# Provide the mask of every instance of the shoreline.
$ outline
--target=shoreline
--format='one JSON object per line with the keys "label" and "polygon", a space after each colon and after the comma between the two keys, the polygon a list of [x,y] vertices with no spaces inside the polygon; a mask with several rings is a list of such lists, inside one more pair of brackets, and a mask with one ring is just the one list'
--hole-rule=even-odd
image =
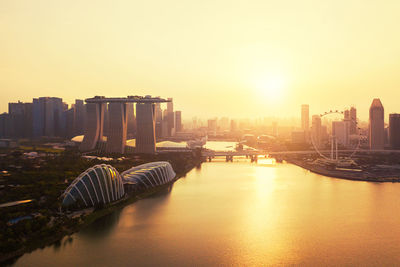
{"label": "shoreline", "polygon": [[0,263],[5,265],[10,266],[20,257],[37,249],[52,245],[63,240],[64,237],[70,236],[78,232],[84,228],[88,226],[97,220],[119,209],[121,209],[142,199],[147,198],[163,190],[168,188],[173,185],[176,181],[183,177],[185,177],[188,172],[194,169],[197,166],[195,165],[185,168],[184,172],[177,174],[175,178],[168,183],[155,187],[149,189],[136,195],[129,196],[103,209],[92,212],[84,215],[83,221],[74,227],[70,229],[66,229],[60,233],[53,235],[41,240],[36,240],[30,244],[24,247],[19,249],[0,256]]}
{"label": "shoreline", "polygon": [[362,171],[358,173],[353,173],[337,170],[328,170],[321,167],[316,166],[312,166],[306,163],[296,160],[286,160],[286,162],[297,166],[314,173],[332,178],[335,178],[355,181],[376,182],[382,183],[385,182],[389,182],[396,183],[400,182],[400,178],[393,175],[387,176],[384,175],[378,176],[374,174]]}

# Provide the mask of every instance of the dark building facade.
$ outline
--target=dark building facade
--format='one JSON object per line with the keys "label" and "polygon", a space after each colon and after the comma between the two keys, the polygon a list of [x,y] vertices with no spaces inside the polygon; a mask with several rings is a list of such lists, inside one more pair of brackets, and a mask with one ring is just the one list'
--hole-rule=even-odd
{"label": "dark building facade", "polygon": [[389,114],[389,143],[391,148],[394,149],[400,149],[400,114],[393,113],[395,114]]}

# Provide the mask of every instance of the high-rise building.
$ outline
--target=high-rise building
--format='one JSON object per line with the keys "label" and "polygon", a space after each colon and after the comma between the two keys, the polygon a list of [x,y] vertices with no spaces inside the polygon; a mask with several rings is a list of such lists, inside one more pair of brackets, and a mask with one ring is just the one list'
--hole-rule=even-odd
{"label": "high-rise building", "polygon": [[400,114],[395,113],[393,114],[389,114],[389,143],[391,148],[394,149],[400,149]]}
{"label": "high-rise building", "polygon": [[75,110],[74,129],[74,135],[81,135],[84,133],[85,115],[86,114],[84,101],[82,100],[76,99],[74,108]]}
{"label": "high-rise building", "polygon": [[355,107],[351,107],[350,110],[350,134],[352,135],[357,134],[358,131],[357,126],[357,114],[356,109]]}
{"label": "high-rise building", "polygon": [[321,134],[322,134],[321,128],[322,126],[321,121],[321,117],[318,115],[313,115],[312,117],[312,121],[311,136],[311,140],[315,146],[320,147],[322,142],[322,138]]}
{"label": "high-rise building", "polygon": [[45,124],[44,131],[44,135],[48,137],[63,136],[65,132],[65,119],[63,116],[64,106],[61,98],[53,97],[45,97],[45,119],[44,117]]}
{"label": "high-rise building", "polygon": [[20,138],[31,138],[32,134],[32,103],[24,103],[19,101],[16,103],[9,103],[9,110],[8,115],[10,125],[8,130],[9,132],[9,137]]}
{"label": "high-rise building", "polygon": [[175,114],[175,131],[177,132],[181,132],[182,130],[182,118],[181,111],[176,111]]}
{"label": "high-rise building", "polygon": [[45,105],[47,98],[43,97],[39,97],[41,98],[34,98],[33,100],[32,113],[32,120],[33,128],[32,126],[33,137],[35,138],[39,138],[43,136],[44,136],[45,128]]}
{"label": "high-rise building", "polygon": [[2,113],[4,114],[0,114],[0,138],[10,137],[10,129],[9,125],[10,121],[10,115],[7,113]]}
{"label": "high-rise building", "polygon": [[307,104],[303,104],[301,107],[301,126],[302,130],[307,131],[309,130],[309,105]]}
{"label": "high-rise building", "polygon": [[65,136],[69,139],[74,137],[75,135],[75,126],[76,114],[76,110],[75,106],[63,112],[67,113],[66,114],[66,131]]}
{"label": "high-rise building", "polygon": [[168,135],[171,136],[173,135],[173,130],[175,126],[174,121],[175,117],[174,115],[173,104],[173,100],[172,98],[168,98],[168,100],[171,102],[167,102],[167,111],[168,129]]}
{"label": "high-rise building", "polygon": [[161,103],[155,103],[155,122],[156,120],[155,126],[155,130],[156,138],[160,138],[163,136],[162,133],[162,128],[163,116],[163,112],[161,107]]}
{"label": "high-rise building", "polygon": [[384,130],[384,108],[380,100],[381,99],[375,98],[372,103],[370,107],[369,114],[369,139],[370,149],[375,150],[377,150],[384,149],[384,139],[385,135]]}

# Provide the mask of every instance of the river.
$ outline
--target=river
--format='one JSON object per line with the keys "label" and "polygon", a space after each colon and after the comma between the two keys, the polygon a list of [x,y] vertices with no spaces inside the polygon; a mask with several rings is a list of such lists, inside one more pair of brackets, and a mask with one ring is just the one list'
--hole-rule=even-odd
{"label": "river", "polygon": [[168,190],[150,198],[141,200],[104,217],[72,236],[71,240],[64,238],[60,244],[46,247],[24,255],[15,262],[15,266],[179,266],[305,265],[309,266],[334,265],[365,265],[378,266],[400,264],[400,184],[360,182],[324,177],[290,164],[276,164],[269,160],[260,160],[256,164],[244,159],[227,162],[222,160],[204,163],[199,169],[194,169],[178,181]]}

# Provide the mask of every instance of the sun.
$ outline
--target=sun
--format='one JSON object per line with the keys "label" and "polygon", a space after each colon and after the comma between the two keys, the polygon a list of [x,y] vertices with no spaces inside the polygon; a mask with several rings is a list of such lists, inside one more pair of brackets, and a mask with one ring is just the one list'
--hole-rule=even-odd
{"label": "sun", "polygon": [[285,79],[282,75],[269,75],[261,78],[256,82],[256,93],[273,101],[281,100],[284,96],[287,83]]}

